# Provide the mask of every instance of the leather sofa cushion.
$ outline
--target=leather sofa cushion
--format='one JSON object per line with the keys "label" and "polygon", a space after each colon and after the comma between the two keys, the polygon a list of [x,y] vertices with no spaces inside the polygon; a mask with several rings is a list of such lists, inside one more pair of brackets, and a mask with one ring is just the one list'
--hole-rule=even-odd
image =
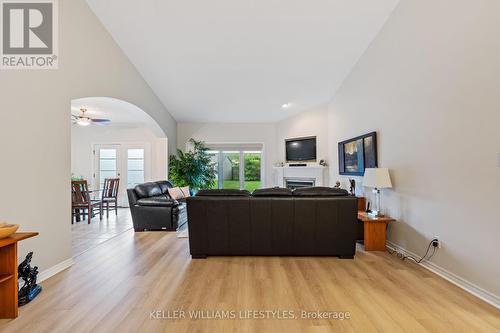
{"label": "leather sofa cushion", "polygon": [[195,195],[198,196],[243,196],[247,197],[251,195],[250,194],[247,190],[225,189],[215,189],[211,190],[201,190]]}
{"label": "leather sofa cushion", "polygon": [[257,189],[253,191],[252,196],[257,197],[266,197],[277,196],[281,197],[288,196],[292,196],[292,192],[290,189],[284,188],[275,187],[273,188],[269,188]]}
{"label": "leather sofa cushion", "polygon": [[149,183],[140,184],[138,185],[134,188],[136,193],[139,198],[145,198],[162,195],[162,191],[161,188],[157,183],[153,182],[147,182]]}
{"label": "leather sofa cushion", "polygon": [[166,180],[162,181],[158,181],[156,182],[160,187],[163,195],[164,194],[168,194],[168,189],[173,187],[173,185],[170,181]]}
{"label": "leather sofa cushion", "polygon": [[177,206],[179,203],[175,200],[171,199],[168,197],[164,195],[159,195],[161,196],[155,196],[147,198],[138,199],[137,204],[140,206],[165,207],[170,207]]}
{"label": "leather sofa cushion", "polygon": [[348,196],[349,194],[347,190],[343,189],[334,188],[326,187],[308,187],[304,188],[299,188],[294,190],[293,192],[293,196],[297,196],[301,197],[305,196],[309,197],[324,196]]}

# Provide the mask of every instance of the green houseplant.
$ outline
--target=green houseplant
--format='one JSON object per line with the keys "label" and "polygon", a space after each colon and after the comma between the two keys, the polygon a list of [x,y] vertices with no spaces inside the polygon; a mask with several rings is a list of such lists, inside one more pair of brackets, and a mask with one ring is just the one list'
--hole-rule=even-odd
{"label": "green houseplant", "polygon": [[173,181],[176,186],[187,186],[196,191],[202,189],[212,188],[215,184],[216,180],[216,172],[215,163],[213,163],[204,142],[191,139],[189,141],[193,147],[187,153],[177,148],[177,155],[171,155],[169,165],[169,179]]}

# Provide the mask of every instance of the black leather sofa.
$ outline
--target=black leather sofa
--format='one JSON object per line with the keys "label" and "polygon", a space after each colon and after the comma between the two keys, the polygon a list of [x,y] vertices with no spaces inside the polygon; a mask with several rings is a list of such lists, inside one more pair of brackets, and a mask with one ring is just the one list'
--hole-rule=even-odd
{"label": "black leather sofa", "polygon": [[187,199],[188,222],[190,251],[193,258],[203,258],[210,256],[252,255],[259,256],[338,256],[342,258],[353,258],[355,254],[357,223],[357,198],[348,195],[347,191],[338,189],[321,187],[297,189],[293,191],[281,188],[255,190],[252,195],[248,191],[232,190],[211,190],[201,191],[195,196]]}
{"label": "black leather sofa", "polygon": [[174,231],[187,222],[186,204],[185,200],[174,200],[169,196],[168,189],[174,187],[170,181],[158,181],[141,184],[136,186],[132,189],[127,189],[128,198],[135,231],[156,230],[161,230]]}

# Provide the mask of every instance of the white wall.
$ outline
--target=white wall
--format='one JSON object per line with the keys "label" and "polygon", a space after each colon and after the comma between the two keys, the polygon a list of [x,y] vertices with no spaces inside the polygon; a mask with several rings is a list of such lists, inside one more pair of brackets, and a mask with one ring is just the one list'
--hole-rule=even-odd
{"label": "white wall", "polygon": [[263,187],[273,187],[275,182],[273,167],[276,162],[285,162],[285,139],[309,136],[317,136],[318,152],[318,159],[324,159],[329,160],[328,138],[327,134],[328,124],[327,106],[323,106],[294,116],[277,123],[178,123],[177,140],[179,149],[185,150],[187,141],[191,138],[204,141],[208,143],[263,143],[264,147],[265,171]]}
{"label": "white wall", "polygon": [[[176,123],[91,11],[84,0],[59,0],[60,32],[59,70],[48,71],[12,70],[0,72],[0,150],[1,154],[0,175],[0,219],[19,224],[22,231],[40,231],[40,236],[21,243],[19,257],[24,256],[29,249],[35,251],[33,262],[42,271],[71,257],[70,196],[71,157],[70,150],[70,104],[72,99],[90,96],[109,96],[133,103],[153,117],[169,136],[170,149],[176,148]],[[25,200],[27,196],[31,198],[27,207]]]}
{"label": "white wall", "polygon": [[[77,176],[81,176],[92,184],[93,180],[94,164],[93,148],[95,144],[135,144],[144,143],[149,150],[150,159],[145,181],[152,181],[156,180],[167,179],[167,138],[158,138],[150,129],[143,127],[125,128],[109,126],[105,127],[92,126],[86,127],[82,127],[74,125],[71,130],[71,173]],[[122,181],[122,186],[126,186],[126,182]]]}
{"label": "white wall", "polygon": [[437,265],[495,295],[500,295],[500,260],[496,257],[500,251],[500,220],[497,207],[500,201],[500,168],[498,155],[500,151],[500,38],[500,2],[495,0],[458,1],[452,0],[406,0],[401,2],[383,29],[354,69],[334,98],[329,110],[329,126],[330,146],[336,150],[332,154],[331,183],[338,178],[336,145],[339,141],[375,130],[379,133],[379,165],[391,169],[394,188],[383,193],[389,213],[399,220],[390,229],[390,240],[415,253],[423,254],[431,238],[436,235],[440,236],[444,246],[432,260]]}
{"label": "white wall", "polygon": [[186,144],[190,138],[204,141],[207,143],[262,143],[264,147],[263,151],[264,169],[264,174],[262,186],[272,186],[272,167],[275,162],[276,150],[275,144],[276,136],[274,124],[258,123],[178,123],[177,138],[178,148],[182,150],[186,150]]}
{"label": "white wall", "polygon": [[[277,138],[276,142],[277,148],[277,161],[285,161],[285,140],[292,138],[313,136],[317,136],[317,155],[318,161],[324,158],[330,166],[330,153],[328,135],[328,106],[325,105],[299,114],[286,119],[276,124],[277,134]],[[328,184],[328,172],[324,173],[326,178],[323,183]]]}

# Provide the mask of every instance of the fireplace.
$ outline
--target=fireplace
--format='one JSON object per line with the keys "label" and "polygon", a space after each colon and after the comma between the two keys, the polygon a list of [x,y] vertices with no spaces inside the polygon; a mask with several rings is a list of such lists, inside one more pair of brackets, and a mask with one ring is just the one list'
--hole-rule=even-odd
{"label": "fireplace", "polygon": [[316,186],[325,186],[326,182],[325,181],[324,173],[327,171],[326,167],[319,165],[309,165],[302,167],[289,167],[291,166],[274,167],[274,185],[280,187],[290,188],[294,188]]}
{"label": "fireplace", "polygon": [[315,179],[285,179],[285,187],[291,190],[299,188],[310,187],[315,186]]}

